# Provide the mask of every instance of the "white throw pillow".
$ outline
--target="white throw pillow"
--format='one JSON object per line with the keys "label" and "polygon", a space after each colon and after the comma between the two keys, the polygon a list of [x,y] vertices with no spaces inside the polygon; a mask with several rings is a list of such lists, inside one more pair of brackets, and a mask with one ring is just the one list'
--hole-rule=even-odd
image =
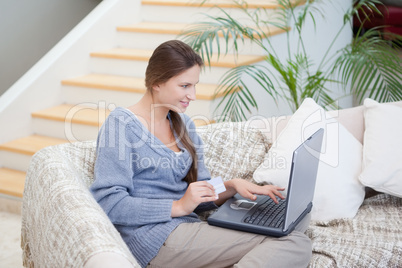
{"label": "white throw pillow", "polygon": [[402,198],[402,108],[391,104],[381,104],[371,99],[365,99],[364,104],[365,131],[364,136],[363,161],[363,170],[359,178],[363,184],[376,190],[382,192],[397,196]]}
{"label": "white throw pillow", "polygon": [[339,218],[351,218],[355,216],[360,206],[364,199],[365,193],[364,186],[359,182],[358,177],[361,171],[362,153],[362,144],[344,127],[334,118],[330,116],[312,99],[306,99],[299,108],[293,115],[285,128],[280,134],[265,157],[264,161],[255,172],[253,177],[256,182],[269,182],[286,188],[289,180],[291,158],[294,150],[298,146],[307,138],[320,128],[324,128],[325,132],[321,153],[313,202],[312,216],[312,220],[320,220],[324,221]]}

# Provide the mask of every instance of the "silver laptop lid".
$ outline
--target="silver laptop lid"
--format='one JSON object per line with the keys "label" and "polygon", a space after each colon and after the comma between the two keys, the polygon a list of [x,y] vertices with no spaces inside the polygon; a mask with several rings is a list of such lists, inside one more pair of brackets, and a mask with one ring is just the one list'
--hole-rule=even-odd
{"label": "silver laptop lid", "polygon": [[284,231],[288,230],[289,226],[298,218],[313,200],[317,173],[321,148],[324,132],[322,128],[317,131],[304,142],[294,151],[293,156],[289,182],[287,193],[287,206],[284,225]]}

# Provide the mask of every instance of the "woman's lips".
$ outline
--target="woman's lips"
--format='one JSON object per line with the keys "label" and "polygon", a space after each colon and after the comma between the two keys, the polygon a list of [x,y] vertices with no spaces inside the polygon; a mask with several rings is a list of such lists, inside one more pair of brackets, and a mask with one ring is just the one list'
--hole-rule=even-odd
{"label": "woman's lips", "polygon": [[189,106],[189,102],[180,101],[182,102],[180,102],[182,105],[183,106],[186,108]]}

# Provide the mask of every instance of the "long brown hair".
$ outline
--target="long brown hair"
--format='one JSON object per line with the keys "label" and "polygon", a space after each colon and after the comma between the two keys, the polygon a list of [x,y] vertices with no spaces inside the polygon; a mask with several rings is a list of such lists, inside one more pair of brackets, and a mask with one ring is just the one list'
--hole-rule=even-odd
{"label": "long brown hair", "polygon": [[[166,82],[173,77],[178,75],[196,65],[203,67],[203,61],[199,55],[195,53],[193,49],[182,41],[176,40],[170,40],[159,45],[154,51],[148,63],[145,76],[145,83],[147,90],[151,92],[153,91],[152,87]],[[198,159],[194,145],[191,140],[183,121],[178,113],[170,109],[170,117],[172,124],[172,132],[182,139],[180,140],[183,145],[189,152],[193,160],[189,171],[184,180],[188,183],[197,181],[198,167],[197,168]]]}

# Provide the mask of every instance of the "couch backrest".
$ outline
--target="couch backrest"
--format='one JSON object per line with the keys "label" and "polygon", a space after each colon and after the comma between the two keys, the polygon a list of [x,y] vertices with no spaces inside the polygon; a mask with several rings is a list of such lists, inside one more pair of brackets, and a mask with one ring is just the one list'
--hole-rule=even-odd
{"label": "couch backrest", "polygon": [[[363,144],[364,132],[364,106],[363,105],[350,108],[331,111],[328,112],[331,116],[335,118],[353,135]],[[283,116],[267,118],[258,117],[254,117],[249,123],[250,125],[259,129],[267,136],[268,140],[272,143],[274,142],[281,132],[286,126],[288,122],[292,115],[288,116]],[[402,100],[397,102],[387,103],[387,105],[396,105],[402,107]]]}
{"label": "couch backrest", "polygon": [[[54,146],[54,153],[62,155],[88,187],[93,183],[93,174],[96,155],[96,141],[88,141],[86,142],[79,142]],[[264,118],[262,117],[255,117],[250,121],[238,123],[242,131],[246,131],[248,126],[259,129],[267,138],[265,142],[272,144],[286,126],[291,116],[281,116],[279,117]],[[364,106],[358,106],[351,108],[338,110],[329,112],[330,115],[335,118],[363,144],[364,130]],[[217,126],[212,128],[208,133],[198,133],[209,143],[211,138],[216,138],[216,132],[221,128]],[[233,143],[233,137],[238,137],[240,132],[236,127],[235,136],[230,136]],[[391,103],[389,105],[397,105],[402,107],[402,101]],[[232,122],[231,127],[236,126],[236,124]],[[208,134],[213,137],[207,138]],[[256,135],[254,132],[250,132],[251,134]],[[215,132],[211,130],[216,130]]]}

